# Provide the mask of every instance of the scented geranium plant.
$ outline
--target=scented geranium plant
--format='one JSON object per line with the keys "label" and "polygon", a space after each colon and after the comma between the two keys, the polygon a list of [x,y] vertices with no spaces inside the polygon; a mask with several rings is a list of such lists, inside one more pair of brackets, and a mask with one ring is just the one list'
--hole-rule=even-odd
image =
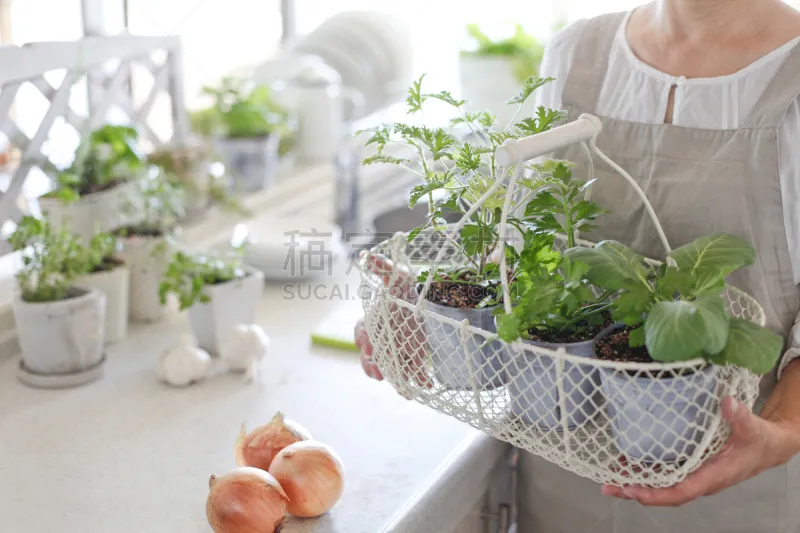
{"label": "scented geranium plant", "polygon": [[593,248],[575,248],[565,252],[568,258],[588,265],[587,278],[598,286],[617,293],[613,303],[613,317],[627,326],[628,352],[615,355],[620,360],[642,360],[642,352],[646,349],[646,359],[662,362],[674,362],[702,358],[710,363],[738,365],[759,374],[769,372],[780,356],[783,345],[781,337],[767,329],[744,319],[729,316],[724,297],[725,279],[729,274],[754,262],[756,255],[752,246],[741,238],[725,234],[717,234],[699,238],[669,253],[667,263],[655,267],[622,243],[604,240]]}
{"label": "scented geranium plant", "polygon": [[[515,168],[503,169],[494,160],[495,151],[505,140],[537,134],[550,129],[566,115],[561,111],[538,107],[532,117],[518,118],[525,104],[538,88],[553,80],[549,78],[528,78],[519,94],[509,100],[508,104],[519,108],[513,120],[506,128],[497,126],[495,117],[487,112],[469,112],[464,109],[466,102],[455,98],[447,91],[427,92],[423,89],[424,75],[410,87],[406,101],[408,116],[419,116],[427,104],[436,101],[449,105],[455,115],[447,127],[434,127],[405,123],[387,124],[371,130],[367,144],[376,146],[376,153],[364,160],[364,164],[382,163],[395,165],[418,176],[421,182],[410,191],[409,208],[420,202],[428,202],[427,222],[410,232],[408,239],[413,242],[424,231],[447,236],[444,214],[452,211],[463,216],[485,195],[501,176],[501,172],[513,172]],[[434,282],[426,297],[431,301],[450,307],[490,307],[498,303],[500,271],[497,256],[500,246],[499,226],[508,184],[503,182],[471,215],[454,244],[462,252],[460,265],[449,268],[434,268]],[[525,199],[539,190],[542,184],[539,174],[532,166],[524,178],[518,180],[519,192],[512,203],[512,213]],[[525,230],[525,222],[517,216],[509,216],[507,224],[521,231]],[[516,255],[509,250],[508,257],[512,269]],[[428,272],[423,272],[420,279],[426,279]]]}

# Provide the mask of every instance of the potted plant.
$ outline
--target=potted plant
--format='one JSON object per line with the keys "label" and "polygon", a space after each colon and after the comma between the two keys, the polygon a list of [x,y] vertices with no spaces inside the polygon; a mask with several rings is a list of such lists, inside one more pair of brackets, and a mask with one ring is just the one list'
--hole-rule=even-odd
{"label": "potted plant", "polygon": [[126,213],[130,220],[125,220],[118,208],[122,201],[136,205],[137,180],[143,169],[143,161],[136,147],[138,136],[136,129],[123,126],[106,125],[94,131],[79,145],[72,164],[64,170],[53,169],[57,174],[57,188],[38,199],[41,210],[54,224],[67,227],[87,244],[95,232],[109,232],[135,220],[140,214],[135,208]]}
{"label": "potted plant", "polygon": [[[183,191],[169,180],[164,172],[157,169],[153,174],[139,181],[141,202],[140,209],[143,215],[139,222],[122,228],[117,233],[122,239],[122,257],[130,269],[130,318],[135,321],[153,322],[161,319],[173,306],[162,304],[159,294],[159,284],[171,260],[175,247],[175,234],[178,222],[183,215]],[[124,210],[132,206],[124,204],[120,207]]]}
{"label": "potted plant", "polygon": [[717,397],[717,370],[719,365],[734,364],[760,375],[768,372],[780,356],[783,346],[782,338],[769,330],[746,320],[728,316],[724,294],[726,276],[738,269],[750,265],[755,259],[755,250],[743,239],[723,233],[699,238],[668,253],[668,263],[654,267],[629,248],[615,241],[604,241],[592,248],[577,248],[566,251],[567,257],[590,266],[587,277],[598,286],[617,292],[613,305],[613,317],[623,325],[617,330],[601,336],[596,340],[595,352],[598,358],[615,361],[644,363],[665,363],[704,359],[705,365],[665,371],[657,364],[644,370],[606,370],[601,372],[603,391],[610,404],[614,439],[620,451],[630,459],[651,463],[679,461],[693,452],[707,430]]}
{"label": "potted plant", "polygon": [[228,256],[213,254],[190,255],[178,250],[173,257],[160,284],[159,293],[162,303],[166,301],[167,295],[171,293],[177,294],[181,310],[188,308],[190,321],[195,336],[200,347],[212,354],[219,354],[220,345],[236,325],[254,323],[256,309],[261,297],[264,277],[262,272],[245,267],[242,262],[242,256],[240,251]]}
{"label": "potted plant", "polygon": [[106,343],[112,343],[124,339],[127,335],[129,312],[130,271],[118,254],[117,241],[113,235],[106,233],[99,233],[94,236],[86,250],[88,266],[88,272],[77,279],[76,283],[83,287],[88,287],[98,290],[104,294],[106,299],[105,316],[105,330],[104,337]]}
{"label": "potted plant", "polygon": [[[456,389],[491,388],[506,383],[507,352],[502,342],[488,342],[485,336],[475,333],[462,343],[460,328],[444,322],[439,317],[460,321],[467,320],[470,325],[492,332],[494,328],[493,311],[500,302],[500,269],[497,258],[501,240],[498,229],[501,209],[508,191],[503,183],[463,226],[455,242],[446,242],[450,235],[442,213],[449,211],[464,215],[496,182],[501,169],[494,163],[493,152],[505,139],[521,137],[548,130],[564,114],[540,107],[536,116],[525,119],[506,130],[494,130],[495,117],[487,112],[463,112],[465,101],[454,99],[449,92],[424,93],[421,78],[410,87],[407,101],[409,114],[420,112],[426,101],[437,100],[452,106],[458,113],[448,128],[431,128],[400,123],[383,126],[370,130],[371,137],[366,144],[377,146],[377,153],[364,160],[364,164],[383,163],[394,164],[419,176],[421,183],[411,190],[409,205],[412,210],[423,197],[429,202],[426,223],[410,232],[408,241],[413,245],[416,239],[431,232],[441,237],[438,242],[457,247],[462,253],[454,265],[447,267],[436,265],[419,275],[422,282],[432,273],[434,281],[425,295],[427,311],[433,314],[424,316],[423,324],[431,347],[430,356],[435,376],[442,385]],[[529,78],[518,96],[512,99],[520,111],[533,92],[549,80]],[[396,157],[386,153],[385,148],[394,142],[406,146],[414,155],[413,159]],[[534,179],[522,179],[519,187],[537,190],[540,184]],[[475,138],[464,140],[453,129],[466,126]],[[522,222],[512,217],[509,223],[522,227]],[[509,253],[509,268],[513,268],[514,256]]]}
{"label": "potted plant", "polygon": [[[609,292],[597,291],[587,280],[588,266],[565,257],[555,248],[555,234],[563,235],[568,248],[574,247],[577,232],[590,230],[595,219],[605,211],[597,204],[582,199],[582,194],[591,183],[573,178],[570,168],[564,162],[548,162],[536,167],[545,186],[527,205],[523,220],[530,228],[524,235],[524,245],[510,290],[513,297],[511,313],[497,315],[498,336],[506,342],[521,340],[526,344],[554,350],[563,349],[567,354],[588,358],[594,357],[593,341],[600,332],[611,325]],[[593,418],[601,402],[597,395],[601,377],[594,366],[566,362],[563,369],[562,388],[564,399],[562,412],[555,359],[528,349],[511,352],[509,393],[512,413],[528,425],[550,428],[566,423],[568,427],[576,427]]]}
{"label": "potted plant", "polygon": [[227,168],[242,190],[249,192],[265,189],[273,183],[278,165],[281,140],[281,132],[285,131],[288,123],[287,113],[273,98],[268,86],[254,85],[239,79],[225,77],[218,88],[206,87],[202,91],[214,101],[212,108],[191,114],[194,129],[198,133],[215,138],[217,147]]}
{"label": "potted plant", "polygon": [[63,228],[54,226],[48,221],[26,216],[20,222],[9,240],[13,248],[22,252],[22,267],[16,275],[20,291],[13,298],[13,309],[22,356],[19,376],[23,382],[32,386],[51,387],[80,385],[99,377],[103,360],[105,297],[99,290],[76,287],[75,280],[88,271],[87,255],[78,237]]}
{"label": "potted plant", "polygon": [[151,153],[147,158],[150,163],[162,169],[173,185],[183,189],[185,201],[184,211],[186,219],[190,220],[202,215],[215,203],[226,210],[245,215],[250,214],[229,190],[227,182],[228,176],[214,168],[214,161],[210,147],[203,142],[196,142],[185,146],[163,146]]}
{"label": "potted plant", "polygon": [[513,24],[513,33],[506,38],[494,40],[485,34],[478,24],[469,24],[466,29],[469,36],[470,46],[461,53],[459,66],[461,74],[461,84],[464,98],[469,102],[468,107],[475,110],[488,110],[497,116],[500,124],[507,125],[515,110],[506,106],[508,96],[519,91],[525,79],[537,75],[544,51],[544,45],[526,31],[521,24]]}

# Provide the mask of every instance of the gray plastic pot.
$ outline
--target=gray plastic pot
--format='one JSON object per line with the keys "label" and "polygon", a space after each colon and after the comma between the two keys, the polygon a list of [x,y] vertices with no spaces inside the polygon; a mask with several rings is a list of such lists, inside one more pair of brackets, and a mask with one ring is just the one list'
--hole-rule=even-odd
{"label": "gray plastic pot", "polygon": [[[487,343],[483,336],[474,334],[470,335],[465,344],[461,340],[461,329],[434,318],[424,315],[423,325],[431,352],[431,358],[434,375],[441,384],[452,389],[461,390],[474,390],[476,385],[479,390],[490,389],[505,385],[508,379],[506,369],[509,359],[508,348],[502,341],[492,341]],[[467,318],[471,326],[491,332],[496,332],[493,313],[493,308],[477,308],[465,309],[449,307],[426,301],[424,309],[459,322]],[[470,365],[473,372],[470,376]]]}
{"label": "gray plastic pot", "polygon": [[[565,416],[568,427],[576,427],[582,425],[593,418],[601,404],[599,372],[595,366],[577,364],[565,361],[563,369],[562,382],[565,398],[565,412],[561,412],[557,375],[557,362],[556,358],[526,350],[516,353],[511,348],[511,355],[509,392],[511,404],[511,412],[527,425],[549,428],[560,427]],[[526,344],[549,349],[555,351],[562,348],[570,355],[588,358],[594,358],[593,340],[564,344],[529,341],[522,341]]]}
{"label": "gray plastic pot", "polygon": [[51,376],[74,374],[84,372],[99,365],[103,358],[106,297],[100,290],[75,287],[70,290],[68,299],[50,302],[29,302],[22,300],[21,295],[16,295],[13,301],[13,309],[22,356],[22,364],[28,373]]}
{"label": "gray plastic pot", "polygon": [[273,184],[278,168],[280,135],[272,134],[259,137],[245,138],[224,138],[218,139],[216,144],[227,169],[234,179],[236,189],[246,192],[254,192],[268,188]]}
{"label": "gray plastic pot", "polygon": [[631,376],[626,372],[603,368],[601,372],[602,389],[607,398],[613,438],[620,452],[630,459],[650,463],[671,463],[691,456],[707,431],[712,419],[710,412],[711,401],[716,397],[717,377],[717,367],[709,366],[691,374],[667,378]]}

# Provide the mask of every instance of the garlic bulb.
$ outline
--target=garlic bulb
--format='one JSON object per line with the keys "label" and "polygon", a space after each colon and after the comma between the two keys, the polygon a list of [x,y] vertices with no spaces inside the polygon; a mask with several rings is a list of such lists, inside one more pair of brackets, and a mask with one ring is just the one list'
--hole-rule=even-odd
{"label": "garlic bulb", "polygon": [[195,345],[193,338],[189,335],[184,335],[178,345],[166,352],[159,361],[157,368],[157,372],[159,379],[173,386],[180,387],[186,386],[203,379],[206,375],[211,363],[209,354]]}
{"label": "garlic bulb", "polygon": [[253,378],[257,372],[270,346],[269,338],[262,328],[255,324],[239,324],[232,329],[220,347],[220,356],[223,361],[232,371],[246,371],[249,378]]}

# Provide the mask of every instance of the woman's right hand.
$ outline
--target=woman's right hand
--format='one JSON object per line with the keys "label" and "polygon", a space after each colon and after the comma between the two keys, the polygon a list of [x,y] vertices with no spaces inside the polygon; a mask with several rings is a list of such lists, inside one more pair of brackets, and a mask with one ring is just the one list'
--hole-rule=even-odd
{"label": "woman's right hand", "polygon": [[[393,342],[403,363],[401,371],[403,381],[413,380],[416,385],[429,388],[432,384],[425,365],[426,349],[426,340],[424,330],[411,309],[389,302],[388,307],[391,322],[390,329],[393,333]],[[399,269],[394,271],[393,264],[387,257],[372,253],[367,257],[367,268],[382,278],[383,283],[389,293],[396,297],[408,302],[413,302],[416,296],[416,279],[409,273]],[[361,353],[362,370],[372,379],[383,380],[384,377],[373,358],[373,346],[362,317],[355,326],[355,342]],[[376,325],[379,334],[385,326],[382,320],[378,317]],[[388,305],[382,302],[378,305]]]}

